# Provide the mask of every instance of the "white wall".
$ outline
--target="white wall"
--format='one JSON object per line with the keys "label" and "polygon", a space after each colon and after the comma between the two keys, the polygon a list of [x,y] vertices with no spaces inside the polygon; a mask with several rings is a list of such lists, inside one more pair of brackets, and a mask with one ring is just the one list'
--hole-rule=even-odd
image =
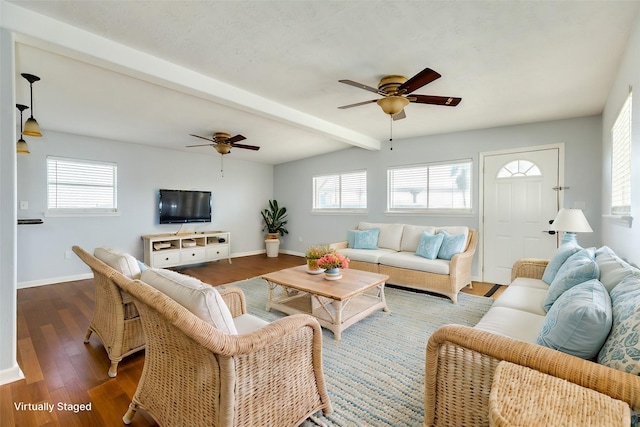
{"label": "white wall", "polygon": [[[595,233],[580,235],[580,244],[587,246],[598,246],[600,242],[600,232],[601,116],[593,116],[580,118],[439,135],[394,141],[394,149],[390,152],[388,142],[381,151],[373,152],[355,148],[286,164],[276,165],[274,175],[274,195],[281,205],[286,206],[290,212],[288,228],[291,233],[282,240],[283,249],[301,254],[308,245],[334,242],[346,239],[346,230],[353,227],[360,221],[407,223],[421,225],[466,225],[475,229],[479,228],[478,195],[478,161],[480,152],[561,143],[565,143],[565,182],[561,185],[571,187],[565,192],[564,207],[572,207],[574,202],[585,202],[585,213]],[[471,158],[474,166],[473,201],[473,214],[464,216],[411,215],[386,214],[386,170],[390,166]],[[367,169],[368,173],[368,215],[333,214],[311,214],[312,200],[312,175]],[[474,278],[479,278],[478,265],[474,265]]]}
{"label": "white wall", "polygon": [[[635,264],[640,266],[640,184],[640,120],[640,15],[636,21],[635,30],[631,36],[619,69],[605,106],[603,114],[602,141],[603,172],[602,211],[603,218],[602,237],[602,243],[615,249],[619,255]],[[632,159],[631,216],[635,218],[631,227],[625,222],[609,216],[611,205],[611,129],[623,104],[628,96],[630,85],[634,88],[632,111]]]}
{"label": "white wall", "polygon": [[[18,288],[57,282],[81,277],[90,271],[75,255],[64,257],[74,244],[91,251],[97,246],[105,245],[128,252],[143,259],[142,234],[177,232],[179,225],[159,225],[157,211],[157,197],[159,188],[210,190],[213,194],[213,217],[211,223],[192,224],[196,231],[213,230],[227,230],[231,232],[231,256],[264,252],[264,237],[260,211],[271,197],[273,185],[273,166],[237,160],[231,154],[224,158],[224,178],[220,172],[220,156],[214,152],[210,155],[155,148],[147,146],[43,130],[43,138],[29,140],[31,155],[19,157],[17,165],[17,200],[28,202],[29,210],[18,210],[18,218],[44,218],[44,225],[19,225],[17,233],[17,278]],[[46,217],[46,159],[48,155],[81,159],[108,161],[118,163],[118,216],[62,217]]]}

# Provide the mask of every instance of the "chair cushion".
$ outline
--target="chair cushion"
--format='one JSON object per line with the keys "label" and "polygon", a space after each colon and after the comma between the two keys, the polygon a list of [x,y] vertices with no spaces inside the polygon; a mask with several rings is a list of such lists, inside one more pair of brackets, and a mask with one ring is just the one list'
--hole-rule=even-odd
{"label": "chair cushion", "polygon": [[404,224],[371,223],[367,222],[360,222],[358,226],[358,230],[367,230],[377,228],[380,230],[377,245],[380,248],[391,249],[396,251],[400,250]]}
{"label": "chair cushion", "polygon": [[611,292],[613,320],[611,331],[598,355],[597,363],[635,375],[640,375],[640,279],[635,276],[626,276]]}
{"label": "chair cushion", "polygon": [[440,233],[434,235],[424,231],[422,235],[416,250],[416,255],[429,259],[436,259],[437,257],[444,238],[444,234]]}
{"label": "chair cushion", "polygon": [[598,266],[594,259],[595,255],[595,248],[582,249],[571,256],[564,262],[551,284],[545,300],[544,307],[547,312],[558,298],[568,289],[579,284],[599,277],[599,271]]}
{"label": "chair cushion", "polygon": [[437,229],[432,226],[405,225],[403,229],[401,244],[401,251],[412,252],[416,252],[417,248],[422,236],[423,231],[433,235],[437,234]]}
{"label": "chair cushion", "polygon": [[589,360],[597,355],[610,332],[612,323],[612,316],[611,299],[605,287],[596,278],[570,288],[559,297],[548,312],[536,342],[541,345],[579,357]]}
{"label": "chair cushion", "polygon": [[169,270],[151,268],[144,271],[141,276],[142,281],[152,286],[180,304],[202,320],[212,325],[224,333],[236,335],[237,331],[231,314],[222,297],[214,287],[205,284],[195,278]]}
{"label": "chair cushion", "polygon": [[111,267],[130,279],[139,279],[141,274],[140,267],[136,258],[129,254],[103,246],[104,247],[99,247],[94,250],[94,256]]}
{"label": "chair cushion", "polygon": [[595,255],[595,260],[598,265],[600,273],[599,279],[601,282],[609,292],[626,277],[637,273],[640,271],[619,258],[608,246],[604,246],[596,250]]}
{"label": "chair cushion", "polygon": [[561,245],[556,251],[553,257],[549,262],[546,267],[542,277],[542,280],[550,285],[557,274],[560,268],[568,258],[574,254],[582,249],[578,244],[574,242],[570,242]]}
{"label": "chair cushion", "polygon": [[377,243],[381,229],[375,228],[367,230],[354,230],[354,236],[353,249],[364,249],[371,250],[378,249]]}
{"label": "chair cushion", "polygon": [[447,231],[443,230],[439,230],[438,234],[442,234],[444,237],[438,253],[438,258],[442,259],[449,260],[455,255],[462,252],[464,250],[464,246],[466,242],[466,238],[464,234],[451,235]]}
{"label": "chair cushion", "polygon": [[233,319],[238,335],[247,334],[266,326],[270,323],[266,321],[250,314],[243,314]]}

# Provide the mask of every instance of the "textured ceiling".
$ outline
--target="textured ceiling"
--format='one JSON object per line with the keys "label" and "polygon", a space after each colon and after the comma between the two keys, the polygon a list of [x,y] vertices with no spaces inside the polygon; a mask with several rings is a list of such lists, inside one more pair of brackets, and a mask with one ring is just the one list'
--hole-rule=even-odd
{"label": "textured ceiling", "polygon": [[[375,94],[338,83],[338,79],[351,79],[374,87],[385,74],[403,74],[409,77],[429,66],[443,76],[415,93],[463,97],[462,103],[456,108],[411,104],[406,109],[407,119],[394,122],[394,140],[430,134],[600,114],[640,5],[638,1],[498,1],[54,1],[12,1],[3,3],[3,25],[18,34],[16,72],[32,72],[43,79],[34,85],[36,116],[43,128],[177,149],[200,142],[187,134],[206,135],[216,131],[244,134],[246,143],[263,147],[259,152],[234,149],[231,155],[244,159],[276,164],[355,145],[374,149],[389,138],[389,120],[375,104],[339,111],[338,106],[377,98]],[[17,100],[28,100],[28,84],[18,84]],[[172,66],[155,66],[149,55]]]}

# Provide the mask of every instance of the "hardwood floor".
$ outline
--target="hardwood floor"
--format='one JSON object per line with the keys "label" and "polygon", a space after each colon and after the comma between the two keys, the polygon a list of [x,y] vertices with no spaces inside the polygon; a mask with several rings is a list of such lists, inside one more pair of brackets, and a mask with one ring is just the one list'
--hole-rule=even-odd
{"label": "hardwood floor", "polygon": [[[0,387],[0,427],[79,426],[119,426],[134,393],[141,374],[144,361],[144,350],[126,358],[119,364],[117,377],[111,379],[107,374],[110,363],[102,345],[94,333],[87,345],[83,341],[92,313],[94,299],[93,280],[83,280],[18,290],[17,360],[26,378]],[[213,285],[217,285],[246,279],[277,270],[303,264],[305,260],[296,256],[282,254],[276,258],[268,258],[264,255],[234,258],[232,264],[223,261],[178,269],[183,273],[191,275]],[[153,426],[157,425],[145,411],[138,411],[130,426]],[[492,288],[491,284],[474,282],[473,290],[466,289],[462,291],[482,296]],[[499,295],[501,288],[492,297]],[[54,406],[45,408],[45,404]]]}

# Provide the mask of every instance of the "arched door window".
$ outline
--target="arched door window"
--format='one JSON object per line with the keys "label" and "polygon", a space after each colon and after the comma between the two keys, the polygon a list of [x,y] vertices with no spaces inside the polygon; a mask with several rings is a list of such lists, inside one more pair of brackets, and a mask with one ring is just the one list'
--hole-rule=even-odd
{"label": "arched door window", "polygon": [[525,177],[540,176],[541,172],[538,166],[530,161],[526,160],[515,160],[508,163],[504,166],[498,171],[497,178],[512,178]]}

